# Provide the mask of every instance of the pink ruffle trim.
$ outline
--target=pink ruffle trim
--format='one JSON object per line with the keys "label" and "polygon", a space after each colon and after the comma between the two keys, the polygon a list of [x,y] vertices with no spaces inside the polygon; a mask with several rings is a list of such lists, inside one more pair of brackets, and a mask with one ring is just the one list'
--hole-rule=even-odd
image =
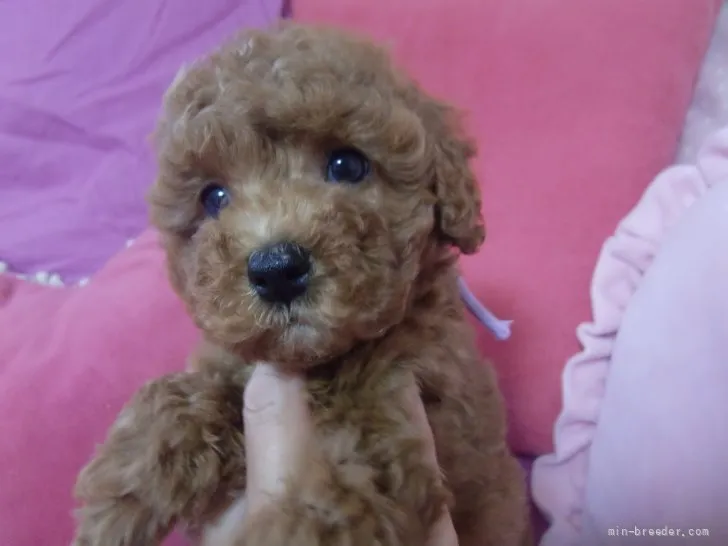
{"label": "pink ruffle trim", "polygon": [[583,349],[566,363],[562,376],[563,407],[554,427],[554,453],[539,457],[534,463],[532,475],[532,492],[534,500],[551,525],[541,541],[541,546],[580,546],[579,536],[588,468],[589,451],[599,419],[600,408],[609,371],[613,346],[626,308],[658,251],[665,235],[692,204],[706,192],[713,182],[728,175],[728,126],[706,140],[695,165],[681,165],[670,167],[656,177],[636,206],[620,223],[613,236],[607,239],[598,258],[591,285],[592,322],[581,324],[576,332]]}

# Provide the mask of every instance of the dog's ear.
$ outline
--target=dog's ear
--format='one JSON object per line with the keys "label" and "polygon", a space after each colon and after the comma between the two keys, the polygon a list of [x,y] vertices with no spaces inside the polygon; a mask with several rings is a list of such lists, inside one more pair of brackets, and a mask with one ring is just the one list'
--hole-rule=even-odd
{"label": "dog's ear", "polygon": [[478,250],[485,238],[485,229],[481,211],[481,197],[479,187],[469,162],[476,152],[475,144],[463,134],[458,114],[447,105],[432,101],[425,106],[425,125],[431,145],[432,160],[431,179],[432,189],[436,198],[436,226],[437,234],[444,242],[455,245],[463,254],[473,254]]}

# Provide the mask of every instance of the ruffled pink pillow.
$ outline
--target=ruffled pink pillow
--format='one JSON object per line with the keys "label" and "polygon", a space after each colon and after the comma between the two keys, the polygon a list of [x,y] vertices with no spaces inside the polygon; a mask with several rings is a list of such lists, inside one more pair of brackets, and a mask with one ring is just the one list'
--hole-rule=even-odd
{"label": "ruffled pink pillow", "polygon": [[724,471],[728,449],[728,309],[728,126],[706,142],[695,165],[670,167],[656,178],[637,205],[605,243],[592,280],[593,322],[579,326],[578,336],[585,349],[569,361],[563,373],[563,407],[554,430],[555,452],[535,460],[532,478],[534,499],[552,522],[541,546],[565,546],[667,543],[673,535],[677,544],[728,545],[728,474]]}

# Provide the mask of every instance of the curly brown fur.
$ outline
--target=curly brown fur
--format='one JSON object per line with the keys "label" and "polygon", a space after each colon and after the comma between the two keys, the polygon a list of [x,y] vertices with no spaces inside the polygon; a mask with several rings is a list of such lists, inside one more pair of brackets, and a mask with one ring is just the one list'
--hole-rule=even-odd
{"label": "curly brown fur", "polygon": [[[461,133],[454,111],[424,93],[392,65],[386,53],[366,41],[329,29],[284,25],[274,30],[247,32],[181,73],[165,97],[165,110],[157,132],[160,174],[150,196],[153,222],[163,235],[172,282],[205,336],[189,372],[162,378],[147,385],[121,414],[108,439],[79,478],[77,492],[82,501],[77,546],[153,546],[175,525],[206,526],[245,491],[241,395],[253,363],[262,359],[305,374],[316,433],[317,467],[302,460],[279,503],[239,528],[234,546],[373,546],[421,545],[432,523],[448,505],[463,545],[469,537],[480,546],[516,546],[529,542],[525,488],[519,466],[506,448],[504,411],[492,370],[481,361],[471,336],[458,293],[453,246],[466,253],[476,252],[484,237],[478,189],[467,162],[475,150]],[[286,307],[268,306],[249,286],[245,264],[250,253],[264,245],[289,239],[310,250],[313,262],[307,294]],[[425,450],[405,411],[401,396],[413,380],[420,385],[445,483],[426,463]],[[327,153],[344,145],[361,151],[373,164],[367,179],[357,185],[324,181]],[[206,218],[199,196],[211,179],[229,188],[232,202],[216,218]]]}

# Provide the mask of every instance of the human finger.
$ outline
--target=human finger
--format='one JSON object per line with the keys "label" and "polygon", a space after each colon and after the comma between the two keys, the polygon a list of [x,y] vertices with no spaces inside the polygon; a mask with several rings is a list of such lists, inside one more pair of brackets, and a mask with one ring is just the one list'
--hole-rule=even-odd
{"label": "human finger", "polygon": [[304,381],[301,377],[281,373],[268,363],[257,364],[244,393],[244,417],[247,469],[246,506],[248,510],[255,510],[272,496],[282,493],[285,481],[299,459],[311,433],[311,423],[305,395]]}

